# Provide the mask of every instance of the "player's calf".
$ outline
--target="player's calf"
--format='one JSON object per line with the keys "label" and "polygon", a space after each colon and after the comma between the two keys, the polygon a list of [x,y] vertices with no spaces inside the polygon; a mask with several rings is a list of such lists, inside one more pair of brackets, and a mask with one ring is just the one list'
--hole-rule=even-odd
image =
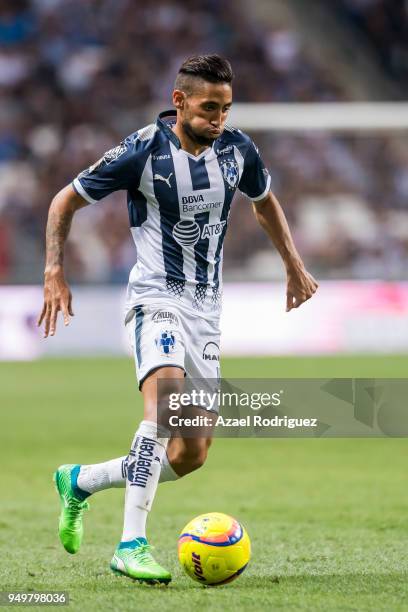
{"label": "player's calf", "polygon": [[169,461],[177,475],[181,477],[186,475],[198,469],[203,466],[207,458],[209,446],[211,445],[211,438],[173,438],[168,448],[167,452]]}
{"label": "player's calf", "polygon": [[160,476],[161,465],[168,443],[168,431],[155,423],[144,419],[140,424],[132,442],[128,457],[125,502],[124,524],[121,540],[114,554],[111,564],[111,568],[131,578],[151,582],[170,582],[171,574],[156,562],[151,553],[151,548],[146,539],[146,523],[148,514],[152,506]]}

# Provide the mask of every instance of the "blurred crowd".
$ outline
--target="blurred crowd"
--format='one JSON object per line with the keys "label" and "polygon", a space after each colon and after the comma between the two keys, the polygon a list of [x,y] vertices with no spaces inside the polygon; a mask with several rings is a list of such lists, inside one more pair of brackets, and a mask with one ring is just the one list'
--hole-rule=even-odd
{"label": "blurred crowd", "polygon": [[363,34],[372,48],[373,52],[377,54],[385,69],[391,76],[398,80],[401,87],[406,94],[408,90],[408,84],[406,80],[408,76],[408,4],[406,0],[337,0],[340,7],[346,17],[359,32]]}
{"label": "blurred crowd", "polygon": [[[368,135],[353,136],[305,133],[294,136],[263,133],[253,135],[256,143],[263,152],[272,176],[272,190],[278,195],[287,215],[299,249],[310,267],[319,278],[394,279],[408,279],[407,263],[408,255],[408,137]],[[240,214],[233,215],[231,233],[227,238],[226,261],[235,271],[242,263],[242,256],[250,263],[250,273],[260,279],[267,263],[273,263],[267,237],[260,233],[253,218],[251,208],[244,201],[240,206]],[[254,242],[270,257],[257,257],[251,262]]]}
{"label": "blurred crowd", "polygon": [[[308,46],[295,29],[281,23],[272,28],[256,20],[245,6],[235,0],[158,0],[151,4],[127,0],[2,0],[0,7],[0,282],[40,282],[44,257],[44,230],[48,207],[54,194],[126,135],[155,119],[146,111],[153,103],[168,109],[174,75],[185,57],[198,52],[217,52],[229,58],[235,71],[234,99],[243,102],[339,101],[348,99],[347,88],[331,67],[308,54]],[[400,276],[406,274],[396,263],[407,250],[407,218],[402,203],[408,196],[407,144],[393,138],[343,138],[326,135],[277,136],[263,132],[254,136],[273,175],[273,185],[292,223],[301,251],[310,265],[322,276]],[[79,282],[123,282],[134,262],[135,252],[131,242],[124,195],[117,192],[101,203],[85,209],[76,215],[66,258],[69,279]],[[255,222],[250,207],[239,198],[235,204],[226,255],[226,271],[255,269],[256,257],[268,244]]]}

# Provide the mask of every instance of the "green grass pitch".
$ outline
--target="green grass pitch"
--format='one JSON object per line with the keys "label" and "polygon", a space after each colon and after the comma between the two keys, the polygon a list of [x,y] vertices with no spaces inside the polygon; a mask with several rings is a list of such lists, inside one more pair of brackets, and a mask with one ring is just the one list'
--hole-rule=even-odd
{"label": "green grass pitch", "polygon": [[[1,425],[0,430],[1,490],[0,538],[2,554],[0,577],[1,590],[68,590],[71,610],[161,611],[166,610],[323,610],[388,611],[408,610],[408,494],[407,477],[408,443],[406,439],[215,439],[206,467],[180,481],[161,485],[149,521],[149,534],[159,560],[173,571],[173,581],[168,588],[140,585],[111,574],[108,563],[121,533],[123,490],[103,491],[90,499],[91,511],[85,514],[85,534],[82,548],[76,556],[67,555],[59,543],[56,530],[60,504],[52,484],[52,471],[63,462],[97,462],[125,454],[141,416],[141,401],[136,389],[132,361],[124,359],[79,359],[0,364]],[[235,583],[219,588],[204,588],[183,574],[176,556],[177,535],[188,520],[204,511],[222,511],[234,515],[247,527],[253,546],[253,557],[246,571]],[[225,359],[222,373],[228,377],[336,377],[405,377],[407,372],[408,357],[385,357]]]}

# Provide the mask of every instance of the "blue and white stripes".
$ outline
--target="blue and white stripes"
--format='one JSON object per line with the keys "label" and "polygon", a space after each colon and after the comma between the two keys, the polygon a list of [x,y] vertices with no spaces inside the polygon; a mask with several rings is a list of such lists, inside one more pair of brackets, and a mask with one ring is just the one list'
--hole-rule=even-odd
{"label": "blue and white stripes", "polygon": [[118,189],[127,189],[129,219],[137,250],[137,262],[130,274],[128,293],[128,308],[166,295],[184,303],[186,307],[209,313],[219,310],[218,299],[221,293],[222,247],[227,228],[232,200],[237,187],[255,201],[265,197],[270,187],[270,179],[257,150],[250,138],[238,130],[227,127],[220,138],[198,156],[194,156],[181,148],[180,143],[172,128],[176,113],[168,112],[159,116],[157,122],[133,134],[75,179],[72,186],[91,204]]}

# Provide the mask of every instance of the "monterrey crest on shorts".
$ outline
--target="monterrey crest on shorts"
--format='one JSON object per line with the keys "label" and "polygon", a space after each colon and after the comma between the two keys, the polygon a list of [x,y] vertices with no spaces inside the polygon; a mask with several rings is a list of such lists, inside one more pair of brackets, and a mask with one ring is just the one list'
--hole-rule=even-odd
{"label": "monterrey crest on shorts", "polygon": [[[160,113],[156,123],[145,127],[127,137],[123,142],[109,151],[93,165],[79,174],[73,181],[74,189],[90,203],[94,203],[116,190],[126,189],[131,232],[137,248],[137,261],[130,274],[127,297],[127,310],[138,304],[152,303],[166,298],[194,312],[215,317],[219,315],[222,284],[221,272],[223,243],[227,227],[232,199],[237,188],[254,201],[264,198],[270,188],[270,176],[255,145],[248,136],[239,130],[226,126],[221,136],[207,149],[196,157],[182,149],[178,138],[171,128],[177,118],[174,110]],[[164,340],[171,351],[171,338]]]}

